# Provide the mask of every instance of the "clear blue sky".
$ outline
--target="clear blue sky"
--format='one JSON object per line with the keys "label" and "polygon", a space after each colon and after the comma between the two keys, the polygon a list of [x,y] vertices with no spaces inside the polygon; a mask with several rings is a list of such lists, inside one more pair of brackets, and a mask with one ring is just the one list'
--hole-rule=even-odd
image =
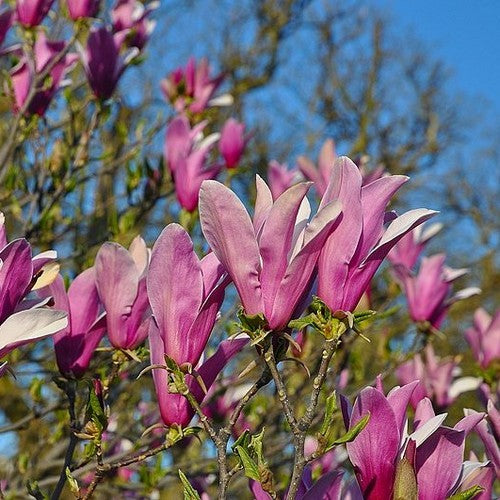
{"label": "clear blue sky", "polygon": [[416,34],[419,38],[432,44],[431,46],[453,70],[453,84],[454,90],[465,92],[470,95],[481,95],[494,103],[496,111],[500,111],[500,0],[384,0],[400,28],[407,29]]}

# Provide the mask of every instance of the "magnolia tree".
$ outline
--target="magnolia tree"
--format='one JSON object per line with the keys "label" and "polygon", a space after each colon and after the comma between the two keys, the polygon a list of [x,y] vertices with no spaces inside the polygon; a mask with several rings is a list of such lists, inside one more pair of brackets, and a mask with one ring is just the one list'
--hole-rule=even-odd
{"label": "magnolia tree", "polygon": [[[1,498],[175,498],[338,499],[491,499],[500,472],[498,386],[500,350],[500,311],[477,309],[460,331],[471,350],[455,357],[440,357],[437,352],[447,339],[446,317],[453,304],[480,293],[477,287],[458,290],[454,283],[468,271],[447,267],[445,253],[429,255],[425,245],[442,229],[433,207],[397,212],[387,207],[410,178],[392,173],[361,154],[353,160],[337,154],[333,139],[324,141],[317,162],[300,155],[294,168],[270,160],[266,180],[253,174],[244,160],[252,147],[253,131],[236,117],[222,118],[234,101],[224,90],[224,74],[215,74],[206,59],[191,58],[161,81],[167,120],[145,126],[129,141],[128,121],[136,121],[123,113],[116,89],[130,66],[144,64],[157,4],[118,0],[108,12],[99,1],[20,0],[2,8],[0,36],[3,43],[6,130],[0,152],[4,213],[0,222],[0,354],[1,358],[0,494]],[[116,175],[130,201],[105,222],[116,237],[91,252],[91,243],[71,242],[65,234],[88,205],[105,203],[107,174]],[[163,158],[134,171],[126,156],[160,137],[165,125]],[[160,235],[144,224],[143,235],[132,234],[152,207],[167,215]],[[88,226],[96,231],[103,222],[96,210]],[[383,285],[375,286],[380,267],[385,279]],[[474,362],[461,367],[464,355]],[[50,244],[60,251],[43,250]]]}

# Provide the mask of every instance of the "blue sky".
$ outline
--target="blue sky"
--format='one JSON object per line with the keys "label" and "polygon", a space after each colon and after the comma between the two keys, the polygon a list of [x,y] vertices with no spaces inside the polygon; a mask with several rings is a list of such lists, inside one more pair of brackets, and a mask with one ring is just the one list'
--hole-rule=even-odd
{"label": "blue sky", "polygon": [[431,46],[453,71],[452,83],[455,90],[487,98],[494,106],[496,111],[500,111],[500,2],[496,0],[481,0],[477,1],[455,0],[384,0],[401,30],[408,29],[421,39],[432,44]]}

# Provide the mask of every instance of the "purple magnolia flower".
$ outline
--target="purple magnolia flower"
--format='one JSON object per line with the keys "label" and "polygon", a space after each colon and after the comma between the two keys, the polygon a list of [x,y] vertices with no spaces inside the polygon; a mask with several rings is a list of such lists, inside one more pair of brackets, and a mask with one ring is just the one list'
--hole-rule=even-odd
{"label": "purple magnolia flower", "polygon": [[322,197],[326,191],[334,164],[337,157],[335,149],[335,142],[331,139],[327,139],[324,143],[320,151],[318,159],[318,167],[315,166],[311,160],[303,156],[299,156],[297,160],[298,166],[303,175],[309,180],[313,182],[316,191],[319,197]]}
{"label": "purple magnolia flower", "polygon": [[49,11],[54,1],[55,0],[16,0],[16,6],[17,20],[26,27],[33,27],[39,25],[43,20]]}
{"label": "purple magnolia flower", "polygon": [[444,409],[453,403],[459,394],[472,390],[477,389],[481,383],[481,379],[473,377],[466,377],[456,378],[457,372],[459,372],[458,361],[453,359],[448,359],[440,360],[435,354],[430,343],[425,349],[425,359],[418,353],[410,360],[404,363],[397,368],[396,373],[398,379],[402,384],[407,384],[415,380],[419,380],[419,383],[412,395],[411,402],[415,409],[420,400],[426,397],[432,400],[439,409]]}
{"label": "purple magnolia flower", "polygon": [[298,178],[300,174],[296,168],[289,170],[286,164],[281,164],[274,160],[271,160],[269,164],[267,173],[269,185],[274,201],[285,191],[299,180]]}
{"label": "purple magnolia flower", "polygon": [[95,96],[100,99],[109,99],[112,95],[121,76],[130,60],[138,54],[138,50],[135,48],[130,50],[124,58],[120,54],[120,50],[124,41],[124,33],[118,33],[114,34],[107,28],[103,26],[97,29],[94,29],[90,32],[85,50],[80,47],[80,55],[87,77],[90,86]]}
{"label": "purple magnolia flower", "polygon": [[40,296],[51,296],[54,301],[54,307],[68,313],[69,325],[53,336],[57,363],[60,371],[63,375],[80,378],[88,368],[92,355],[106,331],[106,317],[100,313],[100,302],[95,280],[95,269],[91,268],[84,271],[75,278],[66,292],[63,279],[60,275],[47,287],[39,291]]}
{"label": "purple magnolia flower", "polygon": [[[54,60],[65,47],[65,41],[49,41],[43,32],[38,33],[34,48],[34,67],[25,54],[18,64],[12,69],[11,76],[14,93],[15,103],[15,109],[18,113],[25,105],[37,74],[43,72],[48,65],[53,63]],[[37,91],[28,106],[27,112],[31,114],[36,114],[43,116],[55,94],[60,87],[65,76],[76,60],[75,54],[67,54],[51,69],[50,74],[51,81],[49,87],[42,90]]]}
{"label": "purple magnolia flower", "polygon": [[146,6],[138,0],[117,0],[111,12],[111,16],[114,32],[122,32],[126,34],[126,39],[128,46],[137,48],[141,51],[146,44],[155,26],[156,22],[147,17],[159,6],[159,2],[151,2]]}
{"label": "purple magnolia flower", "polygon": [[214,77],[210,77],[210,68],[207,60],[203,59],[197,64],[193,56],[188,61],[185,68],[180,67],[173,71],[169,76],[161,82],[161,88],[166,98],[173,104],[178,112],[183,112],[186,108],[191,112],[196,114],[204,111],[208,105],[213,95],[224,79],[224,75],[221,74]]}
{"label": "purple magnolia flower", "polygon": [[380,500],[392,498],[395,490],[401,495],[401,488],[406,489],[408,485],[396,483],[398,467],[402,466],[401,460],[404,456],[414,473],[415,491],[406,491],[406,497],[411,498],[418,491],[418,500],[443,500],[455,491],[462,473],[465,438],[468,432],[474,428],[484,415],[480,414],[465,417],[453,428],[440,426],[447,414],[435,416],[429,399],[421,400],[415,412],[415,431],[407,437],[405,433],[407,407],[418,382],[415,381],[404,386],[393,388],[386,397],[381,389],[369,387],[361,391],[352,409],[346,399],[342,397],[342,410],[347,428],[352,428],[365,414],[370,413],[370,421],[353,442],[347,444],[347,451],[364,498],[368,500]]}
{"label": "purple magnolia flower", "polygon": [[341,203],[335,202],[323,206],[309,223],[310,208],[305,196],[310,187],[310,183],[300,183],[287,190],[274,203],[269,188],[261,178],[257,176],[257,196],[253,224],[244,206],[232,191],[216,181],[204,181],[200,191],[200,216],[202,229],[206,239],[217,257],[226,268],[237,289],[246,313],[250,315],[263,313],[271,329],[278,330],[284,328],[292,317],[304,294],[308,292],[318,256],[341,211]]}
{"label": "purple magnolia flower", "polygon": [[424,230],[423,231],[423,226],[419,226],[402,237],[387,255],[388,259],[393,266],[400,265],[408,269],[413,269],[420,255],[429,241],[442,229],[442,224],[437,223],[431,225]]}
{"label": "purple magnolia flower", "polygon": [[455,270],[444,266],[445,254],[438,254],[430,257],[424,257],[417,275],[402,266],[395,266],[396,274],[403,285],[408,304],[411,319],[418,323],[428,323],[434,328],[438,329],[444,320],[448,309],[455,302],[479,293],[481,289],[474,287],[466,288],[452,295],[451,290],[453,281],[467,273],[467,269],[459,269]]}
{"label": "purple magnolia flower", "polygon": [[143,342],[148,333],[151,314],[146,289],[146,274],[148,263],[148,250],[143,240],[138,236],[133,241],[128,251],[119,244],[110,242],[103,244],[97,254],[95,261],[95,278],[99,296],[106,312],[108,337],[113,346],[120,349],[133,349]]}
{"label": "purple magnolia flower", "polygon": [[[224,291],[227,281],[223,279],[225,271],[213,253],[209,254],[200,261],[194,251],[192,242],[187,232],[177,224],[170,224],[164,229],[153,247],[147,279],[147,290],[155,321],[151,323],[149,338],[152,364],[165,364],[165,355],[169,356],[180,366],[190,366],[195,369],[208,389],[228,360],[238,352],[248,339],[223,342],[216,353],[199,367],[198,365],[211,333],[224,297]],[[153,376],[162,419],[166,425],[178,424],[187,425],[193,414],[190,405],[182,395],[169,393],[168,388],[168,375],[165,369],[153,369]],[[204,392],[194,377],[189,376],[188,382],[193,393],[201,402]]]}
{"label": "purple magnolia flower", "polygon": [[245,125],[230,117],[225,123],[222,129],[219,145],[219,150],[226,164],[227,168],[233,168],[237,166],[242,156],[246,143],[244,135]]}
{"label": "purple magnolia flower", "polygon": [[100,0],[66,0],[69,13],[71,19],[75,21],[82,18],[91,18],[96,16],[99,10]]}
{"label": "purple magnolia flower", "polygon": [[17,239],[7,244],[2,214],[0,218],[0,279],[0,359],[14,349],[36,339],[40,339],[53,334],[67,325],[67,314],[63,311],[58,311],[41,308],[44,304],[36,301],[25,299],[29,292],[39,286],[43,286],[49,283],[52,275],[47,265],[54,259],[52,253],[45,253],[33,258],[30,245],[25,239]]}
{"label": "purple magnolia flower", "polygon": [[[339,200],[345,208],[337,226],[327,240],[320,254],[318,262],[318,287],[317,294],[331,310],[353,311],[357,305],[382,261],[393,246],[407,233],[434,215],[435,211],[424,209],[411,210],[398,217],[392,212],[386,213],[385,209],[392,196],[409,179],[404,176],[391,176],[383,177],[362,187],[362,177],[356,165],[346,157],[340,157],[335,163],[329,184],[321,202],[320,207],[334,200]],[[386,221],[391,221],[385,232],[384,225]]]}
{"label": "purple magnolia flower", "polygon": [[500,359],[500,309],[498,309],[492,318],[483,308],[478,308],[474,314],[474,322],[473,327],[466,330],[465,337],[472,350],[474,357],[483,369],[487,368],[494,360]]}
{"label": "purple magnolia flower", "polygon": [[204,180],[215,178],[221,169],[221,165],[206,165],[208,155],[214,143],[218,138],[218,134],[212,134],[200,141],[200,135],[207,122],[200,123],[191,130],[187,117],[182,115],[173,119],[167,128],[165,140],[165,157],[174,181],[177,199],[182,207],[190,213],[197,208],[199,192],[201,185]]}

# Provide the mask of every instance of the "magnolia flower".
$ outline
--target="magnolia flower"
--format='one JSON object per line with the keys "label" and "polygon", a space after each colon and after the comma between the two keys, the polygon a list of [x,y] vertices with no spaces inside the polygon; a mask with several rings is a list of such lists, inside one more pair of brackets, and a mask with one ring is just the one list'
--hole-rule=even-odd
{"label": "magnolia flower", "polygon": [[368,500],[394,498],[416,498],[418,493],[418,500],[444,500],[457,489],[463,469],[463,459],[466,435],[481,421],[484,415],[480,414],[465,417],[452,428],[441,426],[447,414],[435,416],[430,401],[426,399],[421,400],[415,412],[415,431],[407,437],[405,431],[407,423],[406,412],[408,404],[418,382],[415,381],[404,386],[393,388],[386,397],[378,383],[378,388],[367,387],[361,391],[352,409],[346,399],[342,398],[342,409],[346,428],[350,429],[368,412],[370,416],[368,424],[353,441],[347,444],[347,451],[364,498]]}
{"label": "magnolia flower", "polygon": [[59,274],[54,282],[47,287],[39,291],[40,296],[51,296],[54,301],[54,307],[68,313],[69,325],[53,336],[57,363],[61,374],[80,378],[88,368],[92,355],[106,331],[106,319],[100,310],[100,303],[95,280],[95,269],[91,268],[84,271],[75,278],[66,292],[63,279]]}
{"label": "magnolia flower", "polygon": [[453,281],[467,273],[467,269],[453,269],[446,267],[444,263],[446,258],[444,254],[439,254],[423,258],[418,274],[414,275],[411,271],[401,266],[396,266],[395,270],[399,279],[403,285],[408,304],[410,316],[413,321],[420,323],[428,322],[433,327],[437,329],[444,320],[448,309],[455,302],[479,293],[480,289],[476,287],[470,287],[453,294],[451,292]]}
{"label": "magnolia flower", "polygon": [[[247,341],[235,340],[220,346],[216,354],[204,363],[198,366],[202,354],[206,346],[224,297],[224,291],[227,281],[223,280],[224,269],[212,252],[200,261],[194,251],[192,242],[187,232],[177,224],[170,224],[164,229],[153,247],[147,279],[147,290],[154,318],[149,334],[149,338],[152,364],[165,364],[165,354],[181,366],[190,366],[198,372],[208,389],[229,358],[236,354]],[[192,416],[191,406],[182,395],[169,393],[167,372],[163,369],[153,369],[153,376],[162,419],[166,425],[178,424],[187,425]],[[203,392],[193,376],[188,378],[193,392],[198,398],[203,399]]]}
{"label": "magnolia flower", "polygon": [[146,6],[138,0],[117,0],[111,12],[111,17],[114,31],[125,33],[128,46],[137,48],[141,51],[146,44],[157,22],[148,19],[149,15],[159,6],[160,2],[151,2]]}
{"label": "magnolia flower", "polygon": [[[321,251],[318,262],[318,287],[317,294],[332,311],[353,311],[367,288],[373,276],[390,249],[407,233],[438,212],[425,209],[411,210],[398,217],[392,212],[386,213],[385,209],[394,193],[409,179],[404,176],[389,176],[383,177],[363,187],[362,178],[357,166],[348,157],[340,157],[335,163],[328,187],[321,201],[320,208],[335,200],[339,200],[345,208],[339,222],[327,240]],[[391,221],[385,232],[383,227],[386,221]]]}
{"label": "magnolia flower", "polygon": [[11,26],[14,19],[14,11],[10,9],[7,9],[0,13],[0,46],[6,38],[7,33]]}
{"label": "magnolia flower", "polygon": [[274,160],[269,162],[267,174],[269,186],[274,200],[275,200],[284,192],[295,183],[297,182],[299,173],[296,168],[291,170],[289,170],[286,164],[281,164]]}
{"label": "magnolia flower", "polygon": [[315,189],[319,197],[322,197],[326,191],[334,164],[337,157],[335,149],[335,142],[331,139],[327,139],[324,143],[320,151],[318,159],[318,168],[313,164],[311,160],[303,156],[298,157],[297,162],[299,169],[306,178],[314,183]]}
{"label": "magnolia flower", "polygon": [[218,138],[218,134],[213,134],[201,140],[200,135],[207,122],[203,122],[191,129],[187,117],[182,115],[173,119],[167,128],[165,140],[165,157],[174,181],[177,198],[181,206],[190,213],[197,208],[200,186],[204,180],[215,178],[221,169],[221,165],[206,165],[207,157],[214,143]]}
{"label": "magnolia flower", "polygon": [[323,206],[309,223],[310,207],[305,197],[311,183],[300,183],[288,189],[274,203],[270,190],[263,180],[257,176],[257,195],[253,223],[243,204],[231,190],[216,181],[205,181],[201,186],[199,210],[202,229],[206,239],[217,257],[227,270],[235,285],[247,315],[263,314],[270,329],[279,330],[286,327],[304,294],[308,292],[319,253],[341,211],[341,203],[335,202]]}
{"label": "magnolia flower", "polygon": [[33,27],[39,25],[43,20],[53,4],[54,0],[16,0],[16,11],[17,15],[16,19],[23,25],[26,27]]}
{"label": "magnolia flower", "polygon": [[[65,41],[49,41],[43,32],[39,32],[34,47],[34,67],[25,54],[17,65],[12,69],[11,76],[15,102],[15,110],[19,112],[25,105],[30,93],[31,88],[34,84],[36,76],[44,71],[48,66],[53,64],[53,62],[65,48]],[[38,90],[30,101],[28,107],[27,112],[31,114],[36,114],[43,116],[56,92],[61,87],[64,77],[76,60],[76,56],[72,54],[67,54],[50,70],[50,84],[44,86],[42,90]]]}
{"label": "magnolia flower", "polygon": [[111,31],[104,26],[97,29],[93,29],[88,36],[86,50],[79,46],[80,55],[87,77],[90,86],[95,96],[100,99],[109,99],[113,93],[120,78],[129,62],[138,54],[138,49],[135,48],[130,50],[124,58],[120,54],[120,50],[124,40],[125,33],[118,33],[114,35]]}
{"label": "magnolia flower", "polygon": [[203,112],[210,103],[211,98],[224,79],[224,75],[221,74],[214,77],[210,77],[210,67],[207,60],[203,59],[197,64],[193,56],[188,61],[185,68],[179,67],[170,74],[168,78],[162,80],[161,85],[162,90],[166,98],[175,105],[175,109],[179,112],[183,112],[186,108],[194,114]]}
{"label": "magnolia flower", "polygon": [[413,394],[411,401],[413,407],[415,408],[420,400],[426,397],[432,400],[438,408],[443,409],[452,404],[459,394],[478,388],[481,382],[481,378],[471,377],[466,377],[456,378],[457,372],[459,373],[458,361],[453,359],[440,360],[435,354],[431,344],[425,348],[425,359],[418,353],[410,360],[404,363],[397,368],[396,373],[398,379],[401,383],[406,384],[419,379],[419,384]]}
{"label": "magnolia flower", "polygon": [[442,229],[442,224],[438,223],[430,225],[423,230],[423,226],[419,226],[414,229],[401,238],[388,254],[388,259],[392,265],[401,265],[409,269],[413,269],[420,255],[429,241]]}
{"label": "magnolia flower", "polygon": [[95,17],[99,11],[100,0],[66,0],[69,14],[71,19],[75,21],[81,18],[88,18]]}
{"label": "magnolia flower", "polygon": [[466,330],[465,337],[472,350],[474,357],[483,369],[487,368],[494,360],[500,359],[500,309],[498,309],[492,318],[483,308],[478,308],[474,314],[474,322],[473,327]]}
{"label": "magnolia flower", "polygon": [[150,317],[150,311],[146,289],[146,274],[148,263],[148,250],[143,240],[138,236],[133,241],[128,251],[119,244],[110,242],[103,244],[97,254],[95,261],[95,277],[98,293],[106,313],[108,338],[113,346],[120,349],[133,349],[143,342],[148,334]]}
{"label": "magnolia flower", "polygon": [[245,125],[236,121],[236,120],[230,117],[225,123],[222,129],[219,144],[219,150],[226,164],[227,168],[233,168],[237,166],[242,156],[246,143],[244,136]]}

